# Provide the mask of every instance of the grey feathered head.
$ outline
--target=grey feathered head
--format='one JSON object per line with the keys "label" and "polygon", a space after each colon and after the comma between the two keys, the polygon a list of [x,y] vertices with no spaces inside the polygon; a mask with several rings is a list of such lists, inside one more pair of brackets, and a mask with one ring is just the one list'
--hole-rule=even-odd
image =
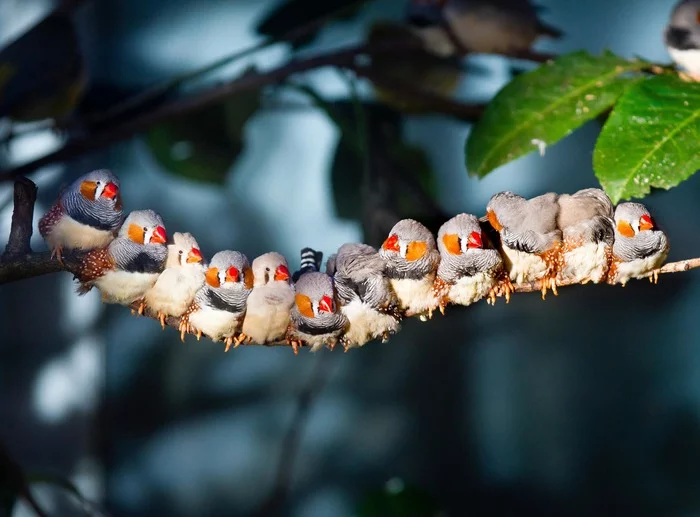
{"label": "grey feathered head", "polygon": [[211,287],[215,288],[245,290],[250,291],[253,286],[253,274],[248,259],[243,253],[236,251],[225,250],[216,253],[212,258],[205,275],[206,283]]}
{"label": "grey feathered head", "polygon": [[332,279],[326,273],[316,272],[308,272],[300,276],[295,285],[296,294],[295,299],[295,308],[302,317],[309,318],[319,318],[329,315],[333,315],[336,311],[336,306],[334,298],[334,288]]}
{"label": "grey feathered head", "polygon": [[67,188],[63,191],[60,197],[62,205],[69,216],[80,223],[103,230],[116,230],[122,224],[123,218],[122,204],[118,179],[112,172],[106,169],[100,169],[88,173],[78,178]]}
{"label": "grey feathered head", "polygon": [[527,202],[525,198],[510,191],[503,191],[492,196],[487,205],[486,210],[488,219],[492,227],[497,231],[501,231],[502,228],[509,228],[516,225],[522,217],[523,208]]}
{"label": "grey feathered head", "polygon": [[671,16],[670,22],[665,31],[664,36],[666,45],[674,49],[683,50],[687,50],[700,49],[700,0],[684,0],[676,4]]}
{"label": "grey feathered head", "polygon": [[438,232],[438,237],[437,246],[442,256],[464,254],[471,250],[483,248],[481,228],[477,219],[474,215],[463,213],[452,218],[442,225]]}
{"label": "grey feathered head", "polygon": [[655,228],[655,224],[648,209],[642,203],[626,202],[618,205],[615,211],[614,218],[616,229],[616,238],[619,236],[630,238],[634,237],[641,232],[652,230]]}
{"label": "grey feathered head", "polygon": [[254,287],[258,287],[266,285],[272,282],[278,282],[286,284],[290,284],[290,274],[287,262],[283,255],[276,252],[270,252],[257,257],[252,264],[252,270],[254,278]]}
{"label": "grey feathered head", "polygon": [[437,250],[434,237],[428,229],[419,222],[412,219],[405,219],[400,221],[392,228],[388,237],[384,242],[379,252],[380,256],[385,260],[387,273],[394,278],[411,278],[418,279],[435,270],[439,261],[439,254]]}
{"label": "grey feathered head", "polygon": [[133,211],[128,215],[119,231],[118,236],[129,240],[141,245],[151,245],[164,246],[167,241],[167,236],[163,220],[159,214],[151,209]]}
{"label": "grey feathered head", "polygon": [[174,232],[173,237],[173,243],[168,246],[168,253],[165,268],[181,267],[202,267],[203,258],[196,239],[189,233]]}

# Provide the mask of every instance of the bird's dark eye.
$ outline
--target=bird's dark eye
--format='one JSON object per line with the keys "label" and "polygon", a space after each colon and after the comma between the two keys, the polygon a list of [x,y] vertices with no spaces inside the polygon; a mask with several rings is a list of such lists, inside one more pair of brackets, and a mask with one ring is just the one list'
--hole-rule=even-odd
{"label": "bird's dark eye", "polygon": [[148,232],[148,228],[147,227],[143,227],[143,231],[146,232]]}
{"label": "bird's dark eye", "polygon": [[268,267],[266,267],[266,271],[269,272],[270,270],[270,268]]}
{"label": "bird's dark eye", "polygon": [[179,250],[179,255],[182,255],[183,254],[183,250]]}
{"label": "bird's dark eye", "polygon": [[100,180],[99,182],[98,180],[96,183],[97,186],[100,186],[101,184]]}

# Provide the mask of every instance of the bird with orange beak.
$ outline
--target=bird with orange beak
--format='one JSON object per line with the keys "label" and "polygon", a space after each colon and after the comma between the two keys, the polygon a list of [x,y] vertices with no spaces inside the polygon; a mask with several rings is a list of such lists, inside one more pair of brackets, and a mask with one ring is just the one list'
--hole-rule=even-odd
{"label": "bird with orange beak", "polygon": [[438,266],[440,261],[440,254],[436,247],[435,239],[431,233],[424,225],[412,219],[404,219],[395,224],[379,251],[386,264],[385,273],[389,279],[390,284],[396,295],[399,303],[399,307],[406,316],[420,315],[422,320],[426,314],[428,318],[432,318],[432,313],[438,306],[438,299],[434,290],[434,283]]}
{"label": "bird with orange beak", "polygon": [[658,281],[658,270],[666,259],[670,248],[668,240],[664,232],[658,229],[648,210],[643,204],[630,202],[620,204],[616,207],[614,215],[615,227],[615,236],[612,253],[612,260],[607,279],[608,283],[625,285],[630,279],[644,277],[653,272],[649,279],[655,283]]}
{"label": "bird with orange beak", "polygon": [[503,263],[502,257],[498,251],[484,246],[481,227],[475,215],[461,213],[444,223],[438,231],[438,248],[441,258],[435,283],[435,290],[439,300],[441,313],[448,303],[467,306],[485,297],[493,304],[497,295],[502,293],[508,301],[512,287]]}
{"label": "bird with orange beak", "polygon": [[101,291],[103,302],[129,305],[142,299],[145,294],[156,282],[163,269],[168,252],[166,245],[167,237],[162,217],[152,210],[140,210],[129,213],[117,236],[106,248],[91,250],[82,257],[80,266],[74,274],[81,284],[78,290],[79,294],[85,294],[94,286]]}
{"label": "bird with orange beak", "polygon": [[175,232],[173,236],[173,244],[168,245],[168,252],[164,270],[159,276],[153,287],[146,292],[138,311],[140,315],[146,309],[155,314],[159,320],[163,329],[165,328],[165,321],[168,316],[179,317],[183,315],[189,307],[199,289],[204,285],[205,277],[205,268],[198,243],[190,233],[183,233]]}
{"label": "bird with orange beak", "polygon": [[62,250],[70,250],[77,249],[86,250],[106,247],[115,237],[123,221],[122,204],[119,191],[119,181],[111,171],[104,169],[93,171],[83,175],[62,191],[55,203],[39,221],[39,229],[40,233],[52,251],[60,262]]}
{"label": "bird with orange beak", "polygon": [[245,255],[237,251],[224,250],[214,254],[205,275],[205,284],[196,294],[192,303],[186,312],[180,317],[180,331],[183,342],[186,333],[194,333],[199,341],[203,334],[215,341],[224,341],[227,351],[239,335],[246,310],[247,300],[253,286],[253,276],[249,261]]}
{"label": "bird with orange beak", "polygon": [[287,340],[292,347],[295,354],[299,353],[298,348],[305,345],[311,347],[311,352],[315,352],[326,346],[332,350],[349,323],[346,317],[340,310],[335,299],[334,280],[327,274],[319,271],[322,254],[309,248],[304,248],[301,253],[302,258],[300,271],[295,284],[295,300],[290,313],[290,322],[287,332]]}
{"label": "bird with orange beak", "polygon": [[[284,339],[290,320],[290,312],[295,300],[295,292],[287,262],[284,256],[276,252],[270,252],[257,257],[252,263],[252,269],[254,281],[252,290],[247,301],[247,308],[242,328],[242,334],[247,337],[247,341],[263,345]],[[239,345],[241,341],[236,341],[234,347]]]}

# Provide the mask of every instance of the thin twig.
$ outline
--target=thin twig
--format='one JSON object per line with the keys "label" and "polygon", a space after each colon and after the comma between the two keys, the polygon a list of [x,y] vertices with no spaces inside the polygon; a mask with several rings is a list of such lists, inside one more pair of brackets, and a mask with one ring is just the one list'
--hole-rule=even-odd
{"label": "thin twig", "polygon": [[0,482],[4,488],[8,489],[25,500],[38,517],[48,517],[46,512],[41,508],[32,494],[30,488],[27,478],[19,465],[12,457],[7,449],[1,441],[0,443]]}
{"label": "thin twig", "polygon": [[6,261],[27,255],[31,253],[31,249],[30,242],[33,231],[33,215],[37,194],[37,187],[32,181],[24,177],[20,177],[16,179],[14,186],[14,207],[9,238],[8,243],[2,256],[2,261]]}

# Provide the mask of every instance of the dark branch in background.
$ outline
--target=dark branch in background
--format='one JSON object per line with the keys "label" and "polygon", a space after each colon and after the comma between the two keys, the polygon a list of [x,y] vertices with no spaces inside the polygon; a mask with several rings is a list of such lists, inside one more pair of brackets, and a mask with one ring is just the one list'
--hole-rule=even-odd
{"label": "dark branch in background", "polygon": [[26,178],[20,177],[15,181],[14,188],[14,208],[11,225],[9,240],[1,259],[4,261],[20,258],[31,253],[31,249],[30,242],[33,231],[33,215],[37,194],[37,186],[31,181]]}
{"label": "dark branch in background", "polygon": [[10,496],[14,494],[24,499],[38,517],[48,517],[48,514],[41,509],[31,492],[28,480],[19,464],[15,461],[9,453],[4,444],[0,441],[0,486],[10,491]]}
{"label": "dark branch in background", "polygon": [[[351,69],[357,74],[379,82],[389,88],[420,101],[436,111],[472,121],[477,118],[483,109],[482,105],[472,106],[463,104],[438,95],[430,94],[409,84],[398,82],[389,83],[389,79],[375,76],[366,64],[358,63],[358,58],[369,58],[373,55],[385,53],[390,54],[398,54],[413,53],[423,51],[413,44],[405,45],[361,45],[320,54],[303,59],[291,61],[277,68],[263,73],[246,75],[220,85],[205,89],[189,97],[170,102],[108,129],[101,130],[89,136],[74,139],[58,150],[28,163],[0,172],[0,181],[4,181],[28,174],[41,167],[61,161],[65,161],[129,138],[158,124],[202,109],[222,101],[228,97],[244,92],[279,83],[293,75],[311,70],[329,66]],[[511,56],[524,58],[527,56]]]}
{"label": "dark branch in background", "polygon": [[284,509],[291,490],[291,485],[294,473],[294,468],[305,425],[308,420],[313,403],[326,384],[330,375],[329,366],[327,355],[323,354],[317,360],[308,382],[298,397],[296,410],[291,424],[283,439],[274,484],[267,498],[253,515],[257,517],[265,517],[277,515],[281,515]]}

